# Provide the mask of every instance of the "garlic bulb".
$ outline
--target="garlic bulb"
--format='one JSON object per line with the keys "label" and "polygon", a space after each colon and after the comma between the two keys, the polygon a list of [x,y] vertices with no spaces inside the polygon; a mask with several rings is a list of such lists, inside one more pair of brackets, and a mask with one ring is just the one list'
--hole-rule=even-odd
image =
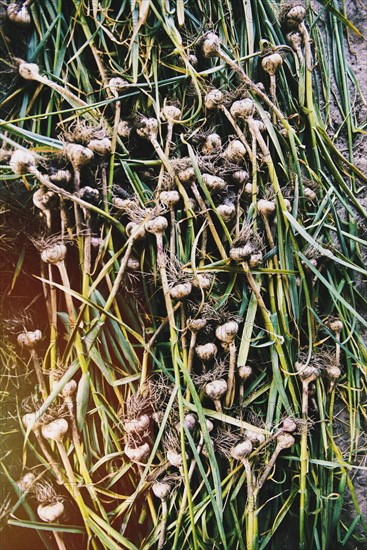
{"label": "garlic bulb", "polygon": [[236,460],[241,460],[245,458],[251,453],[252,449],[252,444],[250,440],[246,439],[235,446],[231,449],[230,453],[231,457],[235,459]]}
{"label": "garlic bulb", "polygon": [[128,121],[122,120],[120,120],[120,121],[117,128],[117,133],[121,138],[126,140],[129,139],[132,129],[132,128]]}
{"label": "garlic bulb", "polygon": [[240,140],[234,139],[229,143],[224,152],[223,155],[226,160],[233,163],[238,163],[243,161],[246,154],[246,149]]}
{"label": "garlic bulb", "polygon": [[304,190],[304,195],[305,199],[310,200],[308,201],[313,201],[317,199],[317,196],[314,190],[310,189],[312,188],[305,187]]}
{"label": "garlic bulb", "polygon": [[193,332],[197,332],[201,330],[205,327],[207,323],[206,319],[202,318],[195,318],[193,319],[189,319],[187,322],[188,328]]}
{"label": "garlic bulb", "polygon": [[166,219],[162,216],[159,216],[147,222],[146,221],[145,228],[149,233],[158,234],[163,233],[167,227],[168,223]]}
{"label": "garlic bulb", "polygon": [[310,382],[314,380],[319,377],[320,373],[319,369],[311,365],[306,366],[299,362],[295,362],[294,366],[299,375],[300,379],[304,381]]}
{"label": "garlic bulb", "polygon": [[295,439],[290,433],[286,432],[284,433],[280,433],[277,437],[277,445],[278,449],[284,449],[289,448],[293,446],[295,442]]}
{"label": "garlic bulb", "polygon": [[251,256],[251,255],[254,251],[253,247],[251,243],[247,243],[241,246],[231,248],[229,254],[231,259],[238,262],[244,261]]}
{"label": "garlic bulb", "polygon": [[181,113],[180,109],[173,105],[165,105],[161,110],[161,117],[163,120],[167,120],[169,121],[171,119],[175,120],[179,120],[181,115]]}
{"label": "garlic bulb", "polygon": [[330,329],[332,331],[338,334],[340,334],[343,328],[343,324],[339,319],[335,319],[333,320],[328,322],[328,325],[327,325]]}
{"label": "garlic bulb", "polygon": [[221,137],[216,133],[211,133],[206,137],[204,142],[202,146],[202,153],[205,155],[209,155],[214,153],[220,149],[222,144]]}
{"label": "garlic bulb", "polygon": [[33,154],[28,151],[23,151],[25,150],[17,149],[12,155],[9,163],[12,170],[16,175],[22,175],[30,172],[36,167],[36,163]]}
{"label": "garlic bulb", "polygon": [[215,33],[211,32],[208,32],[204,37],[204,39],[201,46],[201,50],[204,57],[213,57],[217,56],[219,51],[221,47],[221,43],[219,38]]}
{"label": "garlic bulb", "polygon": [[217,326],[215,333],[216,337],[222,342],[227,343],[232,343],[239,329],[239,326],[237,322],[232,320],[227,322],[222,325]]}
{"label": "garlic bulb", "polygon": [[54,441],[61,442],[64,436],[67,431],[69,426],[67,420],[64,418],[59,418],[47,424],[43,425],[41,430],[44,438],[53,440]]}
{"label": "garlic bulb", "polygon": [[15,2],[10,4],[7,8],[7,16],[10,21],[20,27],[26,27],[30,26],[31,22],[31,17],[26,5],[20,5]]}
{"label": "garlic bulb", "polygon": [[213,278],[211,274],[201,273],[196,273],[196,276],[193,278],[192,283],[193,287],[202,289],[203,290],[209,290],[213,282]]}
{"label": "garlic bulb", "polygon": [[50,181],[54,183],[59,185],[62,184],[68,184],[71,180],[71,172],[68,170],[59,170],[54,174],[49,175],[49,177]]}
{"label": "garlic bulb", "polygon": [[44,249],[41,253],[41,258],[43,262],[50,264],[56,264],[60,262],[64,261],[67,251],[66,245],[62,243],[56,243]]}
{"label": "garlic bulb", "polygon": [[22,333],[21,333],[17,336],[17,340],[18,344],[25,347],[32,348],[40,341],[42,340],[42,332],[38,329],[34,331],[26,331]]}
{"label": "garlic bulb", "polygon": [[108,86],[110,89],[112,94],[116,97],[118,97],[121,93],[123,91],[127,88],[129,87],[129,82],[126,80],[120,77],[114,77],[109,80]]}
{"label": "garlic bulb", "polygon": [[246,429],[244,433],[244,434],[248,440],[253,444],[251,445],[259,445],[265,442],[265,435],[262,433],[256,432],[250,429]]}
{"label": "garlic bulb", "polygon": [[204,99],[204,103],[205,107],[209,110],[213,110],[215,109],[224,102],[224,94],[218,89],[213,89],[205,95]]}
{"label": "garlic bulb", "polygon": [[77,389],[77,383],[76,381],[72,379],[66,383],[60,394],[63,398],[69,398],[73,395],[74,395]]}
{"label": "garlic bulb", "polygon": [[[249,173],[245,170],[237,170],[232,173],[232,179],[237,185],[241,187],[247,183],[249,178]],[[252,184],[250,184],[251,188],[251,193],[252,191]]]}
{"label": "garlic bulb", "polygon": [[174,207],[180,200],[180,195],[177,191],[174,190],[170,191],[162,191],[160,194],[160,199],[161,203],[170,208]]}
{"label": "garlic bulb", "polygon": [[278,53],[275,53],[268,55],[262,59],[261,65],[265,72],[266,72],[271,76],[275,75],[277,71],[281,66],[283,62],[283,60],[282,56]]}
{"label": "garlic bulb", "polygon": [[300,50],[303,44],[303,38],[301,34],[297,31],[291,31],[285,35],[285,38],[287,43],[292,49],[296,51],[296,52]]}
{"label": "garlic bulb", "polygon": [[145,228],[144,226],[138,223],[134,222],[129,222],[126,226],[126,232],[128,237],[133,237],[135,241],[136,240],[144,238],[146,233]]}
{"label": "garlic bulb", "polygon": [[44,211],[48,209],[48,207],[52,201],[55,197],[55,193],[51,191],[46,191],[40,187],[33,195],[32,199],[35,206],[42,211]]}
{"label": "garlic bulb", "polygon": [[100,198],[98,189],[95,189],[89,186],[85,186],[80,190],[79,195],[83,200],[92,204],[96,204],[99,202],[99,198]]}
{"label": "garlic bulb", "polygon": [[129,257],[127,263],[127,270],[131,272],[133,272],[138,271],[140,267],[140,263],[138,259],[134,257]]}
{"label": "garlic bulb", "polygon": [[64,512],[64,506],[61,501],[57,501],[49,504],[40,504],[37,509],[37,512],[40,518],[45,522],[51,523],[54,522],[60,518]]}
{"label": "garlic bulb", "polygon": [[195,349],[197,356],[203,361],[209,361],[214,358],[217,353],[217,346],[213,343],[209,343],[211,342],[201,345],[197,345]]}
{"label": "garlic bulb", "polygon": [[19,489],[22,493],[24,493],[30,490],[34,484],[36,480],[36,476],[31,472],[29,472],[23,476],[17,483],[17,485]]}
{"label": "garlic bulb", "polygon": [[178,172],[177,176],[181,183],[188,184],[195,182],[196,180],[196,175],[194,170],[191,166],[187,168]]}
{"label": "garlic bulb", "polygon": [[186,282],[184,283],[180,283],[173,286],[170,290],[170,297],[176,300],[181,300],[189,296],[192,290],[192,286],[190,282]]}
{"label": "garlic bulb", "polygon": [[133,462],[138,462],[136,463],[147,461],[145,460],[149,457],[150,451],[150,447],[148,443],[144,443],[144,444],[134,448],[135,447],[130,447],[129,445],[125,445],[124,451],[127,457]]}
{"label": "garlic bulb", "polygon": [[94,156],[93,151],[87,147],[78,144],[72,143],[68,143],[64,145],[64,150],[68,158],[74,169],[80,169],[81,167],[90,163]]}
{"label": "garlic bulb", "polygon": [[296,430],[297,426],[296,422],[290,417],[288,417],[284,419],[282,423],[282,430],[286,432],[293,432]]}
{"label": "garlic bulb", "polygon": [[220,399],[227,391],[227,384],[226,380],[223,379],[219,379],[208,383],[204,386],[204,392],[207,396],[208,397],[214,401],[216,401]]}
{"label": "garlic bulb", "polygon": [[263,261],[263,255],[259,250],[258,252],[251,254],[250,258],[248,260],[248,266],[251,268],[255,268],[259,266]]}
{"label": "garlic bulb", "polygon": [[260,214],[267,218],[276,211],[276,206],[274,202],[272,201],[267,200],[263,199],[259,199],[257,203],[257,209]]}
{"label": "garlic bulb", "polygon": [[141,137],[149,139],[154,138],[156,138],[158,133],[158,123],[157,119],[153,118],[148,118],[144,117],[140,122],[139,125],[136,130],[137,135]]}
{"label": "garlic bulb", "polygon": [[123,426],[125,430],[127,433],[136,432],[143,432],[149,428],[150,424],[150,419],[149,415],[145,414],[144,414],[140,416],[140,417],[124,421]]}
{"label": "garlic bulb", "polygon": [[40,80],[41,78],[40,73],[40,69],[38,65],[34,63],[21,62],[19,65],[18,70],[21,77],[26,80]]}
{"label": "garlic bulb", "polygon": [[217,192],[223,189],[227,186],[227,182],[222,178],[217,176],[206,173],[205,172],[202,176],[203,181],[206,185],[208,189],[211,193]]}
{"label": "garlic bulb", "polygon": [[36,431],[39,430],[42,424],[38,419],[38,414],[36,413],[27,413],[22,417],[22,421],[24,425],[27,429],[31,427],[32,425],[32,431]]}
{"label": "garlic bulb", "polygon": [[183,458],[181,453],[177,453],[176,451],[172,450],[168,450],[166,454],[168,462],[173,466],[179,468],[181,468],[183,463]]}
{"label": "garlic bulb", "polygon": [[336,381],[341,375],[341,369],[336,365],[327,365],[325,368],[326,373],[327,377],[330,381]]}
{"label": "garlic bulb", "polygon": [[242,381],[246,381],[252,374],[252,367],[251,367],[247,365],[243,365],[238,368],[238,375],[239,377]]}
{"label": "garlic bulb", "polygon": [[171,491],[171,485],[165,482],[161,482],[157,481],[152,485],[152,490],[155,496],[162,500],[166,500],[168,497]]}
{"label": "garlic bulb", "polygon": [[95,153],[96,153],[103,157],[108,155],[111,151],[112,144],[110,139],[106,137],[107,138],[99,139],[95,139],[91,140],[88,144],[88,148]]}
{"label": "garlic bulb", "polygon": [[221,204],[217,207],[217,211],[220,217],[226,222],[230,221],[234,217],[236,212],[236,208],[235,204],[231,203],[227,204]]}
{"label": "garlic bulb", "polygon": [[293,20],[298,22],[299,23],[303,22],[306,16],[306,11],[305,7],[301,4],[300,4],[292,6],[286,13],[285,16],[286,20]]}
{"label": "garlic bulb", "polygon": [[233,118],[242,118],[246,119],[248,118],[252,118],[255,113],[255,104],[250,98],[246,98],[241,100],[236,101],[231,105],[230,112]]}

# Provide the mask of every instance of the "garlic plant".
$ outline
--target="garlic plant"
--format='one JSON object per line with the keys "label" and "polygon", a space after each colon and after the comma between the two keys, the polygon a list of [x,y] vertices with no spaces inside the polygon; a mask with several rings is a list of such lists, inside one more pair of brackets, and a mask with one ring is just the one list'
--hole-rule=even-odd
{"label": "garlic plant", "polygon": [[[126,548],[245,548],[251,550],[284,546],[331,548],[355,536],[362,521],[351,475],[361,449],[366,350],[361,331],[367,326],[361,281],[365,280],[365,177],[353,161],[353,142],[363,125],[354,110],[363,100],[342,54],[345,19],[336,6],[306,7],[301,3],[221,2],[128,2],[46,3],[29,1],[9,3],[0,38],[12,58],[5,71],[16,68],[16,79],[3,91],[0,208],[1,235],[15,224],[17,236],[4,254],[4,310],[30,310],[37,320],[35,331],[3,324],[13,357],[3,361],[6,384],[32,386],[32,408],[11,418],[22,418],[25,442],[24,465],[42,478],[46,470],[60,485],[60,492],[39,502],[38,516],[47,523],[59,522],[55,536],[57,547]],[[334,424],[344,407],[351,426],[348,443],[339,442]],[[341,519],[346,485],[353,496],[358,519]],[[30,477],[19,482],[31,500],[37,481]],[[326,28],[333,32],[333,48],[328,52],[323,36]],[[290,542],[283,538],[290,517],[295,528]],[[30,257],[32,246],[39,250],[41,263]],[[332,69],[340,90],[328,81]],[[18,367],[30,355],[27,371]],[[348,457],[348,469],[339,457]],[[68,533],[61,537],[64,522]]]}

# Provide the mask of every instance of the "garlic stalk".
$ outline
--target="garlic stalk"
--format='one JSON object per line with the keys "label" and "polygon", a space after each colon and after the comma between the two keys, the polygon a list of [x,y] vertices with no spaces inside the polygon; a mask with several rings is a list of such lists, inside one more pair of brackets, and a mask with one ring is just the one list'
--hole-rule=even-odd
{"label": "garlic stalk", "polygon": [[215,333],[217,338],[221,341],[222,345],[225,349],[228,347],[230,355],[228,376],[227,381],[227,392],[225,402],[225,406],[228,407],[232,406],[234,400],[235,386],[234,388],[235,379],[236,351],[235,338],[239,329],[238,323],[233,320],[227,322],[222,325],[217,326]]}
{"label": "garlic stalk", "polygon": [[38,384],[44,400],[46,400],[48,396],[48,393],[43,375],[42,370],[37,352],[36,353],[35,347],[42,338],[42,334],[40,330],[33,331],[27,331],[20,333],[17,337],[17,341],[19,345],[28,349],[32,360],[37,378]]}

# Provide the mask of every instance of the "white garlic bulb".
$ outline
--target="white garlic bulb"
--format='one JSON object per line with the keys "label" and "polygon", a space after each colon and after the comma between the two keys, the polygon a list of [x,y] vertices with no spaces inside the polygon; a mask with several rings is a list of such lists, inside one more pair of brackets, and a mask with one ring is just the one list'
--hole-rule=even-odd
{"label": "white garlic bulb", "polygon": [[59,442],[61,442],[65,434],[68,430],[69,425],[65,418],[59,418],[49,423],[44,425],[43,425],[41,430],[44,438]]}
{"label": "white garlic bulb", "polygon": [[239,329],[239,325],[236,321],[232,320],[218,326],[217,327],[215,331],[216,336],[220,341],[226,343],[232,343]]}
{"label": "white garlic bulb", "polygon": [[150,419],[149,415],[145,414],[144,414],[136,418],[124,421],[123,426],[125,430],[127,433],[136,432],[143,432],[147,430],[149,428],[150,424]]}
{"label": "white garlic bulb", "polygon": [[18,344],[25,347],[32,348],[40,341],[42,340],[42,332],[38,329],[34,331],[26,331],[22,333],[21,333],[17,336],[17,340]]}
{"label": "white garlic bulb", "polygon": [[213,110],[215,109],[224,102],[224,95],[222,91],[218,89],[213,89],[205,95],[204,99],[204,103],[205,107],[209,110]]}
{"label": "white garlic bulb", "polygon": [[206,185],[208,189],[211,193],[217,192],[223,189],[227,186],[227,182],[222,178],[211,174],[205,173],[203,173],[202,176],[203,181]]}
{"label": "white garlic bulb", "polygon": [[32,171],[36,166],[36,162],[33,154],[28,151],[23,151],[25,150],[17,149],[12,155],[9,163],[12,170],[16,175],[22,175]]}
{"label": "white garlic bulb", "polygon": [[227,391],[228,386],[226,380],[222,379],[221,379],[216,380],[211,382],[208,382],[204,387],[204,393],[210,398],[214,401],[216,401],[220,399]]}
{"label": "white garlic bulb", "polygon": [[147,232],[155,234],[163,233],[167,227],[168,223],[166,219],[162,216],[157,216],[157,217],[147,222],[146,221],[145,228]]}
{"label": "white garlic bulb", "polygon": [[180,283],[173,286],[170,290],[170,297],[176,300],[181,300],[189,296],[192,290],[192,286],[190,282],[186,282],[184,283]]}
{"label": "white garlic bulb", "polygon": [[236,460],[241,460],[246,457],[251,453],[252,449],[252,444],[250,440],[246,439],[235,446],[231,449],[230,453],[231,457],[235,459]]}
{"label": "white garlic bulb", "polygon": [[169,483],[156,481],[152,486],[152,490],[155,496],[162,500],[166,500],[168,497],[171,491],[171,486]]}
{"label": "white garlic bulb", "polygon": [[281,66],[283,62],[283,60],[282,56],[278,53],[275,53],[268,55],[263,58],[261,63],[262,67],[266,73],[267,72],[270,76],[273,76]]}
{"label": "white garlic bulb", "polygon": [[202,345],[197,345],[195,349],[197,356],[203,361],[209,361],[214,358],[217,353],[217,346],[213,343],[210,342]]}
{"label": "white garlic bulb", "polygon": [[57,501],[52,503],[46,504],[40,504],[37,509],[37,512],[40,518],[45,522],[52,523],[59,519],[64,512],[64,506],[61,501]]}
{"label": "white garlic bulb", "polygon": [[15,2],[10,4],[7,8],[7,16],[10,21],[20,27],[26,27],[30,26],[31,22],[31,17],[26,5],[18,5],[20,4]]}
{"label": "white garlic bulb", "polygon": [[150,452],[150,447],[149,445],[146,441],[144,444],[137,447],[130,447],[129,445],[125,445],[124,451],[126,455],[132,462],[136,462],[137,463],[146,461],[149,456]]}
{"label": "white garlic bulb", "polygon": [[219,51],[220,51],[221,43],[219,38],[215,33],[211,32],[210,32],[205,35],[205,36],[201,46],[201,50],[204,57],[212,57],[217,56]]}
{"label": "white garlic bulb", "polygon": [[50,264],[56,264],[63,261],[65,259],[67,251],[66,245],[63,243],[56,243],[44,249],[41,253],[41,258],[43,262]]}

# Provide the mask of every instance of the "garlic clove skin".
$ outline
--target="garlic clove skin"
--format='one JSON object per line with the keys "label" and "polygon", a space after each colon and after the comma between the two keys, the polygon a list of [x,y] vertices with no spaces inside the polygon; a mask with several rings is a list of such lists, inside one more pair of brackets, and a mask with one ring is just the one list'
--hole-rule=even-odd
{"label": "garlic clove skin", "polygon": [[41,252],[41,258],[43,262],[50,264],[56,264],[61,262],[65,259],[67,251],[66,245],[62,243],[56,243],[53,245],[48,247]]}
{"label": "garlic clove skin", "polygon": [[12,155],[9,163],[10,167],[14,173],[14,174],[19,175],[23,175],[28,173],[32,171],[36,166],[36,162],[33,154],[28,151],[23,151],[25,150],[17,149]]}
{"label": "garlic clove skin", "polygon": [[127,457],[133,462],[138,463],[142,463],[148,459],[150,452],[150,447],[148,443],[145,443],[142,445],[134,448],[129,446],[130,445],[125,445],[124,451]]}
{"label": "garlic clove skin", "polygon": [[232,320],[227,322],[222,325],[217,326],[215,333],[216,337],[222,342],[227,343],[232,343],[239,330],[239,326],[237,322]]}
{"label": "garlic clove skin", "polygon": [[7,8],[7,16],[10,21],[20,27],[26,28],[30,26],[32,22],[30,14],[27,8],[28,7],[24,5],[20,5],[17,3],[11,3]]}
{"label": "garlic clove skin", "polygon": [[253,447],[251,441],[249,440],[244,440],[232,448],[230,452],[231,457],[235,460],[239,460],[239,461],[247,457],[251,452]]}
{"label": "garlic clove skin", "polygon": [[236,101],[232,104],[230,108],[230,112],[233,118],[241,118],[245,119],[254,117],[255,111],[255,104],[250,98],[246,98],[241,100]]}
{"label": "garlic clove skin", "polygon": [[37,509],[37,512],[42,521],[49,523],[53,523],[61,517],[64,512],[64,506],[61,500],[53,503],[47,504],[40,504]]}
{"label": "garlic clove skin", "polygon": [[212,57],[216,57],[221,48],[221,43],[219,38],[214,32],[210,32],[205,35],[201,46],[201,50],[204,57],[208,58]]}
{"label": "garlic clove skin", "polygon": [[43,425],[41,429],[43,437],[57,442],[61,442],[65,434],[68,430],[69,425],[65,418],[59,418],[47,424]]}
{"label": "garlic clove skin", "polygon": [[64,145],[64,150],[70,162],[75,170],[77,170],[91,162],[94,156],[93,151],[87,147],[74,143],[68,143]]}
{"label": "garlic clove skin", "polygon": [[220,399],[227,391],[228,386],[226,380],[222,379],[220,379],[207,383],[204,387],[204,392],[207,396],[208,397],[214,401],[216,401]]}
{"label": "garlic clove skin", "polygon": [[263,58],[261,63],[263,70],[269,74],[271,76],[275,75],[279,68],[282,66],[283,60],[282,56],[278,53],[273,53]]}
{"label": "garlic clove skin", "polygon": [[217,176],[212,175],[212,174],[205,173],[201,175],[203,181],[207,187],[210,193],[214,193],[219,191],[223,189],[227,186],[227,182],[222,178]]}
{"label": "garlic clove skin", "polygon": [[72,379],[66,383],[60,394],[63,398],[68,398],[72,397],[75,393],[77,389],[77,385],[78,386],[76,381]]}
{"label": "garlic clove skin", "polygon": [[209,361],[214,358],[217,353],[217,346],[213,343],[209,343],[201,345],[197,345],[195,349],[197,356],[203,361]]}
{"label": "garlic clove skin", "polygon": [[246,154],[246,149],[240,140],[234,139],[228,145],[223,154],[224,158],[228,161],[236,164],[237,163],[243,162],[244,158]]}
{"label": "garlic clove skin", "polygon": [[19,345],[29,348],[33,348],[38,342],[42,340],[42,332],[38,329],[34,331],[28,331],[21,333],[17,336],[17,341]]}
{"label": "garlic clove skin", "polygon": [[155,496],[160,499],[165,501],[168,497],[171,491],[171,485],[167,483],[163,482],[156,481],[152,486],[152,490]]}
{"label": "garlic clove skin", "polygon": [[181,300],[187,298],[190,294],[192,290],[192,286],[190,282],[187,282],[183,283],[177,284],[170,289],[170,297],[176,300]]}
{"label": "garlic clove skin", "polygon": [[217,108],[224,102],[224,95],[222,91],[218,89],[213,89],[205,95],[204,100],[204,104],[207,110],[213,110]]}
{"label": "garlic clove skin", "polygon": [[146,414],[144,414],[137,418],[124,421],[123,426],[125,430],[127,433],[138,432],[143,432],[147,430],[149,428],[150,424],[150,416]]}
{"label": "garlic clove skin", "polygon": [[173,208],[180,200],[180,195],[178,191],[173,190],[171,191],[162,191],[160,194],[160,202],[169,208]]}

